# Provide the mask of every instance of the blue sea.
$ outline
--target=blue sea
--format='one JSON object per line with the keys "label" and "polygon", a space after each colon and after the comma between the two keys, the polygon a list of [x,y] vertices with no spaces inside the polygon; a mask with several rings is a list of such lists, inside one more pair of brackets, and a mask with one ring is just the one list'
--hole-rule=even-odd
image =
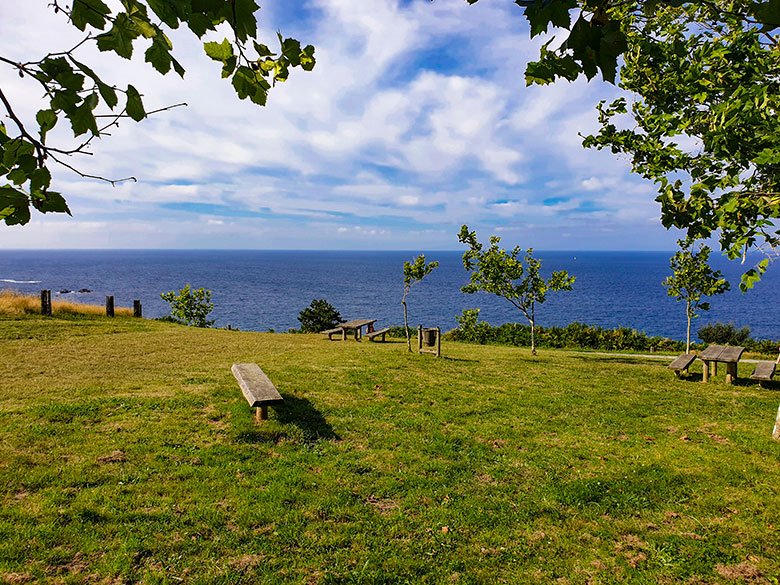
{"label": "blue sea", "polygon": [[[59,298],[103,305],[106,295],[114,295],[118,306],[132,306],[133,299],[141,299],[146,317],[166,316],[169,306],[159,298],[161,292],[180,289],[185,283],[212,290],[216,325],[256,331],[286,331],[299,326],[297,316],[314,298],[326,298],[346,318],[376,318],[380,326],[402,324],[402,262],[413,259],[419,252],[318,251],[173,251],[167,250],[29,251],[0,251],[0,287],[36,294],[42,289],[51,289],[54,301]],[[685,307],[668,296],[661,282],[669,274],[669,252],[537,252],[546,271],[564,269],[577,277],[573,292],[552,293],[537,310],[537,323],[543,326],[564,325],[575,321],[606,327],[624,326],[680,340],[685,338]],[[480,318],[496,325],[506,322],[524,322],[521,314],[505,300],[482,293],[466,295],[459,288],[469,280],[459,251],[426,252],[426,259],[439,261],[440,267],[413,288],[408,300],[411,323],[454,329],[457,315],[467,308],[481,308]],[[738,291],[739,276],[746,267],[717,256],[711,262],[732,281],[732,292],[711,299],[711,310],[694,322],[693,331],[708,322],[721,321],[750,326],[753,337],[780,340],[780,273],[775,265],[755,288],[745,295]],[[89,289],[89,293],[59,292]]]}

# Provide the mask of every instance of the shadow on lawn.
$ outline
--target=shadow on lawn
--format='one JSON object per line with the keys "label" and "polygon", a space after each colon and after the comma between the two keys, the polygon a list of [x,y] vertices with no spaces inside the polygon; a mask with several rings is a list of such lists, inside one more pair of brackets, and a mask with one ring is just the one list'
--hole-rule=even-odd
{"label": "shadow on lawn", "polygon": [[324,440],[329,441],[333,440],[337,441],[341,439],[317,408],[307,399],[285,394],[283,403],[269,409],[273,413],[270,417],[286,427],[281,429],[276,425],[271,425],[267,422],[253,423],[254,416],[248,422],[244,415],[239,418],[243,421],[238,429],[234,440],[243,443],[274,443],[284,440],[298,441],[304,443],[314,443]]}

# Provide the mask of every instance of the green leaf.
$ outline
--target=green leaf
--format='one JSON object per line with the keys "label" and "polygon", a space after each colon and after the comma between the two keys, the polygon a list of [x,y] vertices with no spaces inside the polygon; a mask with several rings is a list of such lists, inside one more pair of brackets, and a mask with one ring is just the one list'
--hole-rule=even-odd
{"label": "green leaf", "polygon": [[221,43],[215,42],[208,42],[204,43],[204,51],[211,59],[225,63],[230,58],[234,56],[233,47],[226,37]]}
{"label": "green leaf", "polygon": [[190,3],[179,0],[147,0],[149,6],[152,10],[160,19],[164,23],[172,29],[178,28],[180,21],[186,19],[190,11]]}
{"label": "green leaf", "polygon": [[65,114],[70,121],[74,135],[79,136],[89,131],[94,135],[98,135],[99,133],[96,120],[93,111],[97,104],[97,95],[93,93],[85,99],[81,105]]}
{"label": "green leaf", "polygon": [[87,25],[88,25],[100,30],[104,30],[106,23],[106,18],[111,12],[108,6],[100,0],[73,0],[70,16],[72,24],[81,31],[85,31]]}
{"label": "green leaf", "polygon": [[240,99],[250,98],[251,101],[259,105],[264,106],[267,100],[267,92],[270,87],[266,81],[261,77],[259,78],[253,70],[245,66],[242,66],[238,68],[233,76],[232,83],[237,94]]}
{"label": "green leaf", "polygon": [[52,212],[59,213],[66,213],[71,216],[71,212],[63,196],[57,192],[50,191],[43,194],[43,198],[35,197],[33,199],[33,206],[39,211],[43,213],[48,213]]}
{"label": "green leaf", "polygon": [[103,52],[112,51],[124,58],[131,59],[133,50],[133,40],[137,38],[140,34],[136,26],[125,13],[119,13],[115,19],[111,30],[96,37],[98,49]]}
{"label": "green leaf", "polygon": [[8,225],[22,225],[28,223],[30,219],[29,200],[27,195],[23,192],[17,190],[8,185],[0,186],[0,218]]}
{"label": "green leaf", "polygon": [[260,57],[264,57],[273,56],[274,54],[266,45],[254,42],[254,46],[256,51]]}
{"label": "green leaf", "polygon": [[52,110],[40,110],[36,115],[36,120],[39,126],[39,132],[41,139],[41,141],[45,143],[47,132],[55,127],[58,120],[57,114]]}
{"label": "green leaf", "polygon": [[45,167],[38,168],[31,174],[30,181],[30,192],[41,192],[47,190],[51,183],[51,176],[50,171]]}
{"label": "green leaf", "polygon": [[127,98],[126,110],[130,118],[137,122],[143,120],[146,116],[146,114],[140,94],[134,86],[130,85],[129,84],[126,92]]}
{"label": "green leaf", "polygon": [[159,72],[164,75],[170,71],[173,59],[170,52],[172,47],[169,40],[163,35],[159,35],[153,39],[152,43],[145,53],[145,61],[149,63]]}

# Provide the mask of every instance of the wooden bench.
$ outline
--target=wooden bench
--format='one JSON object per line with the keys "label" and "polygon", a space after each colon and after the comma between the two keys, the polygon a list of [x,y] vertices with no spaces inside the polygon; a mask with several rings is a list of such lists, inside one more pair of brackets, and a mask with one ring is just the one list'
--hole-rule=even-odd
{"label": "wooden bench", "polygon": [[679,377],[683,374],[682,373],[687,371],[690,366],[696,358],[696,354],[687,353],[681,355],[674,360],[668,367],[674,371],[676,376]]}
{"label": "wooden bench", "polygon": [[338,328],[334,328],[320,332],[328,335],[329,340],[333,340],[333,335],[337,334],[343,336],[343,329],[340,327],[336,327]]}
{"label": "wooden bench", "polygon": [[386,341],[386,334],[389,332],[390,328],[388,327],[383,329],[377,330],[366,334],[366,338],[367,336],[370,341],[375,341],[375,337],[381,336],[381,341],[384,342]]}
{"label": "wooden bench", "polygon": [[267,420],[268,416],[267,405],[283,403],[283,399],[273,384],[263,371],[254,363],[245,363],[243,364],[233,364],[231,370],[240,385],[243,394],[252,408],[256,408],[256,421]]}
{"label": "wooden bench", "polygon": [[759,361],[750,377],[752,380],[758,380],[760,385],[763,386],[768,382],[772,380],[776,370],[777,362],[765,361]]}

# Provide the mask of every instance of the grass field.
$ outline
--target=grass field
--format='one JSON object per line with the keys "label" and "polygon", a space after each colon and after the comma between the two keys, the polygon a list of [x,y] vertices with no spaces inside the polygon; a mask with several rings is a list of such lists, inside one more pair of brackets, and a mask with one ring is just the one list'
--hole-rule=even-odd
{"label": "grass field", "polygon": [[[0,582],[18,583],[777,583],[780,576],[780,443],[770,440],[780,392],[750,384],[701,383],[699,374],[680,382],[659,361],[542,350],[534,359],[526,349],[444,343],[442,359],[406,353],[405,343],[330,342],[317,335],[288,335],[197,329],[141,319],[21,315],[0,318],[3,379],[0,388]],[[258,362],[286,398],[265,423],[257,425],[230,372],[233,362]]]}

